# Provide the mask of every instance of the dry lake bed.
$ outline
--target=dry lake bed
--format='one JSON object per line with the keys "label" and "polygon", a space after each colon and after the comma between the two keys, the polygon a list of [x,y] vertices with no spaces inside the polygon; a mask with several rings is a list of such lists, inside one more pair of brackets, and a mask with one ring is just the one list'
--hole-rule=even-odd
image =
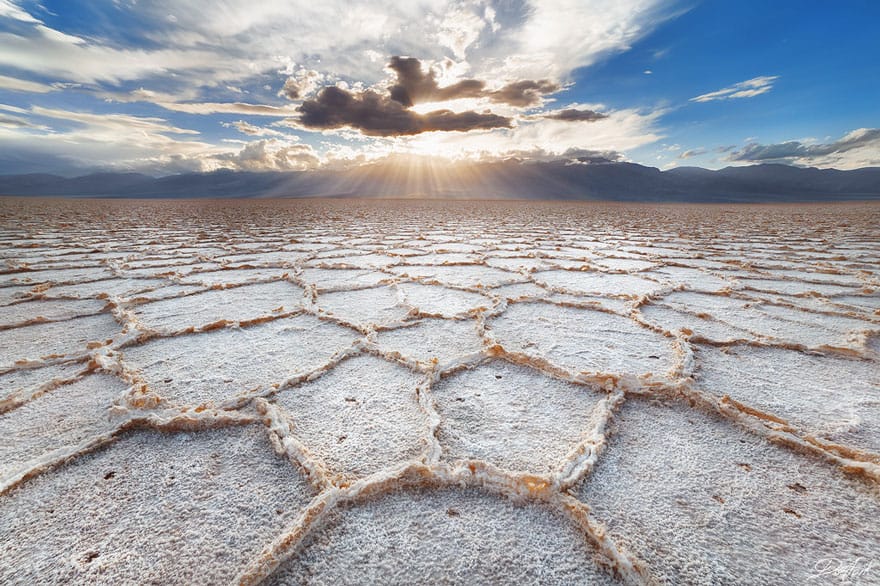
{"label": "dry lake bed", "polygon": [[0,584],[66,583],[242,584],[455,583],[880,584],[880,204],[773,206],[679,206],[517,202],[269,201],[81,201],[0,199]]}

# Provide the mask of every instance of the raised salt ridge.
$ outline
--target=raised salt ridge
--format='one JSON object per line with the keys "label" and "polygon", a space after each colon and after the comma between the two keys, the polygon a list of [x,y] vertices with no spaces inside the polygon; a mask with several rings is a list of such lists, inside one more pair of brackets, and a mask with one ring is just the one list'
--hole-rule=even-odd
{"label": "raised salt ridge", "polygon": [[[0,583],[326,584],[331,583],[849,583],[878,583],[880,491],[880,207],[873,204],[760,208],[456,202],[268,201],[200,205],[197,215],[188,202],[34,201],[2,199],[0,214]],[[833,563],[863,572],[830,574]]]}

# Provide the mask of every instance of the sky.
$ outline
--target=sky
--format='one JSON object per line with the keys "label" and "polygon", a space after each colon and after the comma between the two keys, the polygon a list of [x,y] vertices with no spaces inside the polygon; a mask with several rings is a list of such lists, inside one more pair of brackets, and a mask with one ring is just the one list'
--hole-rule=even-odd
{"label": "sky", "polygon": [[845,169],[880,165],[880,3],[875,0],[531,0],[465,2],[442,0],[291,1],[273,0],[0,0],[0,174],[51,173],[71,176],[94,172],[140,172],[157,176],[196,171],[309,171],[421,156],[452,161],[541,161],[562,159],[583,163],[628,161],[665,169],[684,166],[719,167],[765,163]]}

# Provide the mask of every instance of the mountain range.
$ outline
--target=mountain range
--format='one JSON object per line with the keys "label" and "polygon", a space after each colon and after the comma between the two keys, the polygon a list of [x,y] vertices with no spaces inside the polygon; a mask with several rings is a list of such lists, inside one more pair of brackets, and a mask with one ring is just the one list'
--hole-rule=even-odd
{"label": "mountain range", "polygon": [[778,202],[863,200],[880,199],[880,167],[845,170],[805,168],[779,164],[767,164],[711,170],[694,167],[682,167],[664,170],[627,162],[563,161],[526,162],[515,160],[434,165],[429,159],[410,163],[384,162],[334,169],[285,172],[253,172],[222,170],[206,173],[188,173],[158,177],[134,173],[96,173],[72,178],[46,174],[0,175],[0,195],[136,198],[345,197],[482,199],[545,199],[668,202]]}

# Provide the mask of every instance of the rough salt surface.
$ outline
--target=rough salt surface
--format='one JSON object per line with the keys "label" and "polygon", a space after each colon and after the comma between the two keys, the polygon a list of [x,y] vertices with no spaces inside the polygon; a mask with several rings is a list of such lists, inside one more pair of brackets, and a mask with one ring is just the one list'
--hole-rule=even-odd
{"label": "rough salt surface", "polygon": [[339,511],[323,530],[308,540],[299,556],[282,566],[268,583],[277,585],[386,583],[393,584],[432,583],[459,584],[505,582],[523,584],[561,583],[576,584],[611,584],[615,582],[590,559],[593,553],[572,524],[557,513],[537,505],[519,505],[472,490],[443,490],[418,493],[402,492]]}
{"label": "rough salt surface", "polygon": [[816,462],[742,431],[724,420],[692,411],[678,404],[666,405],[634,400],[623,407],[617,421],[618,430],[606,452],[579,495],[607,526],[613,538],[646,562],[652,573],[665,583],[741,583],[743,579],[763,583],[806,583],[822,559],[854,560],[874,558],[880,541],[880,525],[865,520],[880,516],[880,493],[876,484],[848,476],[826,464]]}
{"label": "rough salt surface", "polygon": [[417,404],[416,389],[423,377],[399,365],[368,355],[347,359],[319,378],[279,393],[275,400],[290,416],[295,437],[320,461],[335,474],[345,477],[363,477],[390,465],[416,458],[424,449],[422,438],[426,424]]}
{"label": "rough salt surface", "polygon": [[300,315],[240,329],[223,329],[204,333],[158,339],[123,350],[125,364],[140,373],[151,389],[173,404],[197,406],[206,403],[218,404],[247,392],[261,393],[294,377],[317,370],[328,362],[333,355],[347,349],[356,338],[356,334],[346,328],[322,321],[310,315]]}
{"label": "rough salt surface", "polygon": [[[609,206],[593,203],[313,201],[76,201],[0,198],[0,583],[474,583],[876,583],[875,574],[864,569],[880,549],[875,520],[880,512],[877,374],[880,370],[880,206]],[[818,575],[815,563],[822,558],[852,565],[859,575]]]}
{"label": "rough salt surface", "polygon": [[523,303],[512,305],[498,317],[488,321],[491,332],[501,345],[511,350],[546,360],[575,372],[630,373],[638,375],[650,373],[661,375],[674,366],[675,355],[671,340],[624,317],[606,312],[541,303]]}
{"label": "rough salt surface", "polygon": [[93,583],[112,584],[137,582],[214,584],[230,582],[237,572],[274,536],[297,517],[313,493],[291,464],[275,455],[259,425],[193,433],[130,432],[104,450],[89,454],[27,483],[0,498],[0,533],[4,536],[0,556],[0,583]]}
{"label": "rough salt surface", "polygon": [[589,431],[592,411],[603,395],[589,388],[553,379],[529,368],[500,361],[495,361],[475,368],[456,372],[436,385],[433,392],[442,421],[439,438],[446,460],[483,460],[503,468],[520,472],[547,473],[556,468]]}

